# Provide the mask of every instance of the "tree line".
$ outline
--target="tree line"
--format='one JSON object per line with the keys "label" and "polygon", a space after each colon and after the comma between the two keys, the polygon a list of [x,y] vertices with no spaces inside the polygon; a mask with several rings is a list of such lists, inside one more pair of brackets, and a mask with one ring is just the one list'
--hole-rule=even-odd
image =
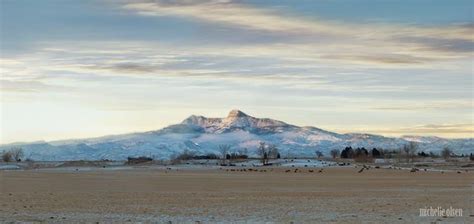
{"label": "tree line", "polygon": [[[449,159],[451,157],[461,157],[468,156],[463,154],[459,156],[459,155],[454,154],[452,150],[448,147],[444,147],[439,154],[432,152],[426,153],[423,151],[419,151],[419,145],[415,142],[409,142],[397,150],[387,150],[374,148],[370,150],[363,147],[353,148],[351,146],[345,147],[341,152],[337,149],[332,149],[330,152],[332,158],[334,159],[338,157],[343,159],[347,159],[384,158],[404,158],[407,163],[412,161],[416,157],[430,157],[434,158],[441,157],[445,159]],[[474,160],[474,155],[471,153],[469,154],[470,160]],[[316,154],[318,155],[318,150]]]}
{"label": "tree line", "polygon": [[[334,159],[338,158],[345,159],[353,159],[361,161],[370,159],[383,158],[389,159],[394,158],[404,159],[407,163],[411,161],[416,157],[429,157],[434,158],[441,157],[448,160],[451,157],[462,157],[469,156],[470,160],[474,160],[474,156],[471,152],[469,155],[456,155],[449,147],[444,147],[439,154],[432,152],[427,153],[418,150],[419,148],[418,144],[414,142],[409,142],[398,149],[386,150],[377,148],[367,149],[364,147],[353,148],[350,146],[346,147],[341,151],[338,149],[334,149],[330,150],[330,156]],[[233,147],[227,144],[223,144],[218,146],[219,155],[214,153],[209,153],[201,155],[186,149],[181,153],[172,157],[172,160],[200,160],[204,159],[213,160],[221,160],[222,165],[223,164],[237,160],[244,160],[249,158],[248,149],[244,148],[236,150],[231,148]],[[257,155],[263,165],[269,165],[271,159],[280,159],[281,157],[278,147],[274,144],[268,144],[264,142],[260,142],[257,148]],[[24,156],[23,148],[15,147],[9,150],[4,150],[1,155],[1,160],[4,162],[21,162]],[[320,159],[325,156],[321,150],[315,150],[315,154],[316,158]]]}

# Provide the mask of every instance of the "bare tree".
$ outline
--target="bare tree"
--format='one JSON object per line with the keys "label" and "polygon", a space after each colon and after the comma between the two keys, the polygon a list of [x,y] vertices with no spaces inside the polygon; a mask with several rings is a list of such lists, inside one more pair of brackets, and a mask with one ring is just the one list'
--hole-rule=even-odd
{"label": "bare tree", "polygon": [[276,145],[272,144],[271,143],[268,147],[268,157],[274,159],[276,159],[278,157],[279,151]]}
{"label": "bare tree", "polygon": [[258,153],[260,157],[261,161],[263,165],[266,165],[268,161],[268,148],[266,144],[264,143],[266,142],[260,142],[258,149]]}
{"label": "bare tree", "polygon": [[24,154],[22,148],[16,147],[17,148],[12,148],[10,151],[14,160],[18,162],[20,162],[22,157],[24,156]]}
{"label": "bare tree", "polygon": [[225,162],[227,156],[231,148],[231,146],[226,144],[224,144],[217,146],[219,147],[219,151],[221,154],[222,161]]}
{"label": "bare tree", "polygon": [[341,152],[337,149],[332,149],[330,152],[331,155],[334,160],[340,153]]}
{"label": "bare tree", "polygon": [[2,156],[2,160],[5,162],[11,162],[13,160],[13,156],[11,152],[9,151],[3,151]]}
{"label": "bare tree", "polygon": [[246,148],[242,148],[244,149],[239,149],[238,152],[239,155],[242,156],[248,156],[248,149]]}
{"label": "bare tree", "polygon": [[444,147],[442,151],[441,150],[441,155],[444,159],[448,159],[451,155],[452,154],[452,150],[448,147]]}
{"label": "bare tree", "polygon": [[411,141],[407,144],[404,145],[402,149],[404,153],[406,158],[406,162],[408,163],[410,162],[410,158],[413,162],[413,158],[415,154],[418,149],[418,147],[417,143]]}
{"label": "bare tree", "polygon": [[318,159],[319,159],[324,156],[323,152],[319,150],[316,150],[315,153]]}
{"label": "bare tree", "polygon": [[[193,159],[196,155],[196,153],[192,152],[187,149],[186,149],[180,154],[176,155],[175,160],[189,160]],[[149,156],[148,158],[150,158]]]}

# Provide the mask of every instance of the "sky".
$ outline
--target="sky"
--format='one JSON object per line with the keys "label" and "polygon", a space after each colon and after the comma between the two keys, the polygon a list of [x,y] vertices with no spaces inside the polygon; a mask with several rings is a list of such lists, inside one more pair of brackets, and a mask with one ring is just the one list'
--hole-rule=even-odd
{"label": "sky", "polygon": [[472,1],[416,0],[297,0],[177,0],[82,0],[0,0],[0,143],[80,138],[154,130],[180,122],[192,114],[224,118],[231,109],[239,109],[255,117],[267,117],[302,126],[313,126],[341,133],[360,132],[390,136],[425,135],[452,138],[472,138],[474,133],[473,47],[474,38],[473,5]]}

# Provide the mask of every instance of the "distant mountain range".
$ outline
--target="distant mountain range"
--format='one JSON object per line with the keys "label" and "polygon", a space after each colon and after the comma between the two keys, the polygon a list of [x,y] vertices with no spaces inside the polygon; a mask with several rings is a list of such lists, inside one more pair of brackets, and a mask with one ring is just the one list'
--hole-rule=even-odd
{"label": "distant mountain range", "polygon": [[342,149],[346,146],[372,148],[397,149],[411,141],[417,142],[421,151],[439,151],[444,147],[448,147],[457,153],[474,153],[474,138],[458,139],[448,139],[436,137],[405,136],[398,138],[393,138],[377,135],[353,133],[349,134],[340,134],[313,127],[301,127],[268,118],[256,118],[248,115],[238,110],[232,110],[226,118],[210,118],[192,115],[179,124],[169,126],[160,130],[147,132],[108,136],[96,138],[47,142],[15,143],[0,146],[0,151],[6,150],[16,146],[23,148],[25,157],[39,161],[88,160],[99,160],[103,159],[118,160],[123,160],[130,156],[149,156],[158,159],[167,159],[186,150],[192,151],[198,154],[214,153],[219,154],[218,146],[222,144],[231,145],[233,150],[247,149],[250,155],[255,155],[259,142],[265,142],[269,144],[275,144],[279,149],[282,156],[314,156],[315,150],[319,150],[328,155],[331,149]]}

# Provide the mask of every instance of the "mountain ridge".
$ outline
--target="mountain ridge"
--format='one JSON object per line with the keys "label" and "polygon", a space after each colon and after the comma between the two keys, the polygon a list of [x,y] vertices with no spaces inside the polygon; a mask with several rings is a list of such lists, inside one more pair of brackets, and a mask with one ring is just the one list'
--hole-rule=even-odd
{"label": "mountain ridge", "polygon": [[225,118],[209,118],[198,115],[191,115],[178,124],[170,125],[158,130],[106,136],[91,138],[53,141],[49,142],[43,141],[24,143],[0,145],[0,151],[8,149],[13,146],[18,146],[23,148],[25,152],[25,157],[35,160],[95,160],[106,159],[121,160],[131,156],[151,156],[162,159],[168,159],[185,150],[191,150],[198,154],[217,153],[219,144],[230,144],[235,150],[245,148],[249,150],[250,154],[255,154],[259,143],[263,141],[278,146],[283,155],[302,156],[313,156],[315,150],[321,150],[327,154],[330,149],[342,149],[347,146],[372,148],[397,149],[411,141],[415,141],[419,143],[420,150],[429,151],[439,151],[444,147],[449,147],[458,153],[474,153],[474,139],[470,138],[460,139],[449,139],[425,136],[387,137],[379,135],[360,133],[351,133],[341,134],[324,130],[316,127],[308,126],[301,127],[269,118],[257,118],[249,115],[239,110],[231,110]]}

